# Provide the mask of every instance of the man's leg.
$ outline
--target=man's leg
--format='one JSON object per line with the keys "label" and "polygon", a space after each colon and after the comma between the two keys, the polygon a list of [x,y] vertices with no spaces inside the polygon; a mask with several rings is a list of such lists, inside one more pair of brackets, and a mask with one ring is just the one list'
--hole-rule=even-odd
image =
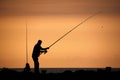
{"label": "man's leg", "polygon": [[39,73],[39,65],[38,58],[35,58],[34,61],[34,69],[35,73]]}

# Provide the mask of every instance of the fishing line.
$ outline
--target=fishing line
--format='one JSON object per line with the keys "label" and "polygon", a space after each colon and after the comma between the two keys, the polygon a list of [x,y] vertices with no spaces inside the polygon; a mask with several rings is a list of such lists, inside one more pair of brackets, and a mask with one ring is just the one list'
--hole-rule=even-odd
{"label": "fishing line", "polygon": [[84,23],[88,20],[95,16],[96,15],[102,12],[100,11],[88,17],[80,23],[74,27],[62,36],[49,46],[49,49],[51,47],[63,38],[68,34],[71,32]]}

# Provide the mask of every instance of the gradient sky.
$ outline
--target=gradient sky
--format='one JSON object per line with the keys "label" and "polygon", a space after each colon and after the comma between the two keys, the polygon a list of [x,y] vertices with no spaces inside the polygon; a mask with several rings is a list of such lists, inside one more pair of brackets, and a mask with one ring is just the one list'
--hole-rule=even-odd
{"label": "gradient sky", "polygon": [[80,26],[57,43],[49,49],[47,54],[43,56],[43,54],[39,57],[40,67],[53,67],[51,68],[60,67],[64,68],[69,67],[75,68],[98,67],[104,67],[108,66],[115,67],[120,67],[120,4],[119,6],[120,1],[118,0],[0,0],[0,55],[0,68],[4,67],[13,68],[24,68],[26,63],[26,31],[26,22],[27,20],[28,30],[28,47],[29,61],[30,67],[33,67],[33,63],[31,55],[32,55],[32,51],[34,46],[38,40],[40,38],[43,42],[42,46],[44,47],[48,47],[50,45],[64,34],[82,21],[89,16],[99,11],[103,12],[95,16]]}

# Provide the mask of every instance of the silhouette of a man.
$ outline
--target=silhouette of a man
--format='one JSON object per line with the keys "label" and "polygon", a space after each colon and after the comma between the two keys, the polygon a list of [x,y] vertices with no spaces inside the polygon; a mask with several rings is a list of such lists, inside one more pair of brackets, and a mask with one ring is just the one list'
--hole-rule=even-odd
{"label": "silhouette of a man", "polygon": [[38,40],[37,44],[34,46],[32,56],[34,63],[34,71],[35,73],[39,73],[39,65],[38,58],[44,51],[44,55],[47,51],[47,49],[49,49],[49,47],[45,48],[43,48],[41,47],[42,41],[40,40]]}

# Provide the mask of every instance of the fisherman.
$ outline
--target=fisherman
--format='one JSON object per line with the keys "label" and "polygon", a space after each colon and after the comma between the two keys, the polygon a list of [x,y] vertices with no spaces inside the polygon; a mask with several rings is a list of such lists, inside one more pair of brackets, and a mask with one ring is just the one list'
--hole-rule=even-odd
{"label": "fisherman", "polygon": [[39,74],[39,65],[38,58],[43,52],[44,54],[47,53],[47,49],[49,49],[49,47],[45,48],[43,48],[41,47],[42,41],[40,40],[39,39],[36,45],[35,45],[33,49],[32,58],[34,62],[34,72],[38,74]]}

